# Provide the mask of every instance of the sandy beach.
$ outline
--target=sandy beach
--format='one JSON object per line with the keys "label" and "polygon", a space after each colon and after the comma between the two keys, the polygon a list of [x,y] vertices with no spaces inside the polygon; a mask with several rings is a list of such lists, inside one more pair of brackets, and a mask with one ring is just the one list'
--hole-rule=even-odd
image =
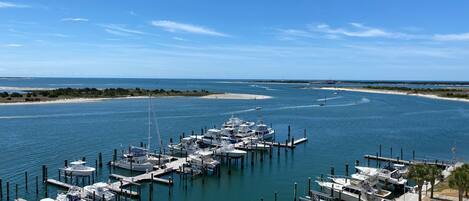
{"label": "sandy beach", "polygon": [[224,99],[241,100],[254,100],[269,99],[273,97],[269,96],[252,94],[247,94],[229,93],[225,93],[221,94],[213,94],[205,96],[200,97],[200,98],[207,99]]}
{"label": "sandy beach", "polygon": [[336,87],[338,88],[332,87],[323,87],[319,88],[315,88],[318,89],[324,90],[345,91],[358,92],[369,93],[386,94],[395,95],[399,95],[414,96],[427,98],[443,100],[457,101],[464,102],[468,102],[469,104],[469,99],[457,98],[440,97],[440,96],[428,94],[422,94],[410,93],[394,91],[386,90],[367,89],[363,88],[354,88]]}
{"label": "sandy beach", "polygon": [[78,103],[86,103],[102,101],[118,99],[135,99],[148,98],[148,96],[134,96],[130,97],[126,97],[106,98],[79,98],[63,99],[47,101],[27,102],[22,102],[4,103],[0,103],[0,106],[7,105],[33,105],[52,104],[59,104]]}

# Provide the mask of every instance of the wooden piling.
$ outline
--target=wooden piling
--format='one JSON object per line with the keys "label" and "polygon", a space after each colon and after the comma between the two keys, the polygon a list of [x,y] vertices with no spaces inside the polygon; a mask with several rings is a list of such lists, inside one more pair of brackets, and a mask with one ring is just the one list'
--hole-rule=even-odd
{"label": "wooden piling", "polygon": [[37,196],[39,193],[39,187],[38,182],[39,184],[38,180],[38,176],[36,176],[35,179],[35,185],[36,189],[35,187],[36,193]]}
{"label": "wooden piling", "polygon": [[15,200],[19,199],[18,198],[18,184],[15,184]]}
{"label": "wooden piling", "polygon": [[153,174],[151,174],[151,178],[152,178],[150,183],[149,186],[149,201],[152,201],[153,197],[153,178],[154,178]]}
{"label": "wooden piling", "polygon": [[[117,158],[117,149],[114,149],[113,152],[113,159],[112,157],[113,162],[116,162]],[[115,167],[114,165],[113,167]]]}
{"label": "wooden piling", "polygon": [[390,149],[390,158],[393,158],[393,150],[391,146]]}
{"label": "wooden piling", "polygon": [[330,167],[330,173],[331,175],[335,175],[335,172],[334,167]]}
{"label": "wooden piling", "polygon": [[274,192],[274,201],[277,201],[278,193],[276,192]]}
{"label": "wooden piling", "polygon": [[311,197],[311,177],[308,177],[308,190],[307,195]]}
{"label": "wooden piling", "polygon": [[291,128],[289,124],[288,126],[288,136],[287,141],[291,140],[290,139],[291,133]]}
{"label": "wooden piling", "polygon": [[345,178],[347,182],[347,178],[349,175],[349,165],[347,164],[345,164],[345,170],[346,178]]}
{"label": "wooden piling", "polygon": [[297,199],[297,184],[295,181],[294,186],[294,201],[298,200]]}
{"label": "wooden piling", "polygon": [[0,200],[3,200],[3,183],[1,177],[0,180]]}
{"label": "wooden piling", "polygon": [[10,191],[9,186],[9,182],[7,179],[6,186],[6,195],[7,201],[11,200],[10,199]]}
{"label": "wooden piling", "polygon": [[383,156],[382,155],[382,146],[380,143],[379,148],[379,157]]}
{"label": "wooden piling", "polygon": [[254,166],[254,151],[251,151],[251,166]]}
{"label": "wooden piling", "polygon": [[29,172],[25,171],[25,190],[27,193],[28,189],[28,173]]}
{"label": "wooden piling", "polygon": [[98,159],[98,164],[100,168],[103,166],[102,159],[102,154],[103,153],[99,152]]}
{"label": "wooden piling", "polygon": [[415,150],[413,150],[412,153],[412,160],[415,160]]}

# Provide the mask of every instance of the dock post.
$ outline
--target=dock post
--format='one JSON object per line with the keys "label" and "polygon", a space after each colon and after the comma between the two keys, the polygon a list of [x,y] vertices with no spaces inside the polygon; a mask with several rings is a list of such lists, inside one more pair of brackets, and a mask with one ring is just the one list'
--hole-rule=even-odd
{"label": "dock post", "polygon": [[61,181],[61,172],[59,168],[58,173],[58,180]]}
{"label": "dock post", "polygon": [[390,158],[393,158],[393,150],[391,146],[390,149]]}
{"label": "dock post", "polygon": [[95,171],[94,172],[97,178],[98,163],[98,160],[95,160]]}
{"label": "dock post", "polygon": [[86,161],[86,157],[82,157],[82,161],[86,162],[84,161]]}
{"label": "dock post", "polygon": [[306,138],[306,127],[304,130],[304,138]]}
{"label": "dock post", "polygon": [[294,186],[294,201],[298,200],[297,199],[297,184],[295,181]]}
{"label": "dock post", "polygon": [[0,200],[3,200],[3,185],[1,177],[0,180]]}
{"label": "dock post", "polygon": [[[117,159],[117,149],[114,149],[113,152],[113,158],[112,159],[114,163]],[[114,166],[113,165],[113,167],[114,167]]]}
{"label": "dock post", "polygon": [[294,137],[292,137],[291,142],[291,149],[293,149],[295,145],[294,144]]}
{"label": "dock post", "polygon": [[403,149],[401,146],[400,153],[400,159],[403,160],[404,159],[403,156]]}
{"label": "dock post", "polygon": [[153,174],[152,172],[151,177],[151,181],[149,185],[149,201],[152,201],[153,197],[153,177],[154,179]]}
{"label": "dock post", "polygon": [[307,195],[311,197],[311,177],[308,177],[308,190]]}
{"label": "dock post", "polygon": [[251,166],[254,166],[254,151],[251,151]]}
{"label": "dock post", "polygon": [[382,146],[380,143],[379,148],[379,157],[383,156],[382,155]]}
{"label": "dock post", "polygon": [[228,175],[231,175],[231,159],[228,155],[227,153],[228,168]]}
{"label": "dock post", "polygon": [[378,156],[378,152],[376,152],[376,167],[378,167],[378,161],[379,163]]}
{"label": "dock post", "polygon": [[42,165],[42,181],[44,184],[45,180],[45,170],[46,166],[44,165]]}
{"label": "dock post", "polygon": [[[359,166],[360,162],[361,161],[357,160],[356,159],[355,166]],[[358,169],[356,169],[355,173],[358,173]]]}
{"label": "dock post", "polygon": [[272,148],[273,150],[272,146],[270,146],[269,151],[269,159],[272,159]]}
{"label": "dock post", "polygon": [[288,136],[287,141],[291,140],[290,139],[291,133],[291,128],[289,124],[288,126]]}
{"label": "dock post", "polygon": [[39,193],[39,191],[38,182],[39,184],[38,180],[38,176],[36,176],[35,179],[36,194],[37,196]]}
{"label": "dock post", "polygon": [[29,172],[25,171],[25,190],[27,193],[28,189],[28,173]]}
{"label": "dock post", "polygon": [[15,184],[15,200],[19,199],[18,198],[18,184]]}
{"label": "dock post", "polygon": [[9,186],[9,182],[7,179],[6,186],[6,195],[7,201],[11,200],[10,199],[10,194],[9,190],[10,192]]}
{"label": "dock post", "polygon": [[277,201],[277,194],[279,193],[275,192],[274,193],[274,201]]}
{"label": "dock post", "polygon": [[45,170],[46,174],[46,180],[45,178],[46,182],[44,184],[44,189],[45,197],[48,197],[48,191],[47,176],[47,166]]}
{"label": "dock post", "polygon": [[367,158],[367,167],[371,166],[370,165],[370,158]]}
{"label": "dock post", "polygon": [[98,164],[100,168],[103,166],[102,159],[102,154],[103,153],[99,152],[98,158],[99,162],[98,160],[99,163]]}
{"label": "dock post", "polygon": [[144,147],[143,142],[140,142],[140,147],[143,148]]}
{"label": "dock post", "polygon": [[93,191],[92,200],[95,201],[96,201],[96,191]]}
{"label": "dock post", "polygon": [[277,155],[280,156],[280,142],[278,142],[277,145]]}
{"label": "dock post", "polygon": [[336,174],[335,173],[334,167],[330,167],[330,173],[332,176]]}
{"label": "dock post", "polygon": [[347,163],[345,166],[345,172],[346,176],[345,180],[347,183],[347,178],[349,175],[349,166]]}
{"label": "dock post", "polygon": [[415,160],[415,150],[413,150],[412,153],[412,160]]}
{"label": "dock post", "polygon": [[242,156],[241,159],[241,170],[245,169],[244,168],[244,160],[245,156]]}

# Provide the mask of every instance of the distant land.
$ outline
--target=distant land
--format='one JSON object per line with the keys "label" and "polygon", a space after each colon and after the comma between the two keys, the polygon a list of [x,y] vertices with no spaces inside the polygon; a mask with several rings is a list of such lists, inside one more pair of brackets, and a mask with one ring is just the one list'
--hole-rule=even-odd
{"label": "distant land", "polygon": [[0,103],[42,102],[46,102],[70,99],[102,99],[132,97],[157,96],[207,96],[215,93],[204,90],[189,90],[183,91],[171,89],[170,90],[160,89],[149,90],[149,89],[134,88],[130,89],[122,88],[107,88],[103,89],[91,88],[59,88],[55,89],[27,88],[23,89],[19,88],[14,92],[0,91]]}
{"label": "distant land", "polygon": [[265,83],[278,83],[301,84],[401,84],[405,85],[405,84],[428,85],[459,85],[457,86],[465,85],[469,86],[469,81],[400,81],[378,80],[253,80],[250,82]]}

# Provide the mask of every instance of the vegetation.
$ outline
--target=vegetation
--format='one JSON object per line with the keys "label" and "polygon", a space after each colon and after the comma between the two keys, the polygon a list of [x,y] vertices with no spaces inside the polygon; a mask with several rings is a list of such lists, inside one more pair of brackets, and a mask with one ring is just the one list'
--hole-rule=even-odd
{"label": "vegetation", "polygon": [[135,88],[131,89],[121,88],[108,88],[104,89],[90,88],[57,88],[59,89],[45,90],[35,90],[19,92],[14,92],[10,93],[6,92],[0,92],[0,102],[22,102],[45,101],[56,100],[60,99],[83,98],[114,98],[121,97],[144,96],[149,96],[147,95],[156,96],[203,96],[207,95],[214,94],[206,90],[185,90],[185,91],[170,89],[172,90],[158,89],[147,89]]}
{"label": "vegetation", "polygon": [[431,185],[431,191],[430,198],[433,198],[434,191],[434,187],[436,182],[436,180],[443,180],[442,170],[435,165],[429,165],[430,166],[427,166],[428,172],[427,179],[430,181]]}
{"label": "vegetation", "polygon": [[384,86],[366,86],[362,88],[369,89],[394,91],[405,92],[409,94],[428,94],[440,96],[440,97],[457,98],[469,99],[469,89],[465,88],[414,88],[404,87]]}
{"label": "vegetation", "polygon": [[418,200],[421,201],[422,199],[422,187],[424,183],[427,179],[429,174],[429,169],[427,165],[423,164],[417,164],[412,166],[411,166],[408,173],[408,177],[412,179],[416,182],[418,190]]}
{"label": "vegetation", "polygon": [[468,164],[464,164],[463,166],[458,168],[452,172],[451,176],[449,178],[449,187],[453,188],[458,190],[458,197],[459,201],[463,200],[464,191],[466,193],[466,197],[468,196],[469,186],[469,166]]}
{"label": "vegetation", "polygon": [[323,84],[389,84],[404,84],[427,85],[449,85],[454,86],[461,85],[468,86],[469,82],[465,81],[459,81],[461,82],[453,81],[396,81],[374,80],[365,80],[361,81],[357,80],[255,80],[252,82],[267,83],[300,83]]}

